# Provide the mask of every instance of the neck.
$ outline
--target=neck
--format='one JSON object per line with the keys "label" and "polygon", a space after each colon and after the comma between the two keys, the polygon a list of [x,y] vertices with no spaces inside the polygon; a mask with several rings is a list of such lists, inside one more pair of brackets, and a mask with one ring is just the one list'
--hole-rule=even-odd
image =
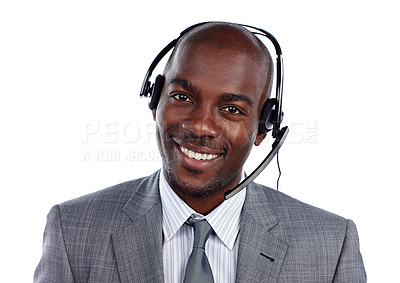
{"label": "neck", "polygon": [[192,195],[190,188],[179,188],[179,183],[177,188],[174,187],[173,183],[170,182],[166,176],[165,172],[164,170],[164,175],[165,179],[172,190],[190,207],[198,213],[205,215],[209,213],[222,203],[225,200],[224,193],[234,188],[239,182],[241,178],[241,173],[237,175],[224,186],[224,188],[211,192],[213,190],[209,191],[210,195],[204,196],[200,196]]}
{"label": "neck", "polygon": [[224,193],[219,192],[219,193],[210,196],[204,197],[198,197],[188,196],[181,193],[175,190],[174,190],[181,199],[190,207],[198,213],[203,214],[201,215],[206,215],[209,213],[224,201]]}

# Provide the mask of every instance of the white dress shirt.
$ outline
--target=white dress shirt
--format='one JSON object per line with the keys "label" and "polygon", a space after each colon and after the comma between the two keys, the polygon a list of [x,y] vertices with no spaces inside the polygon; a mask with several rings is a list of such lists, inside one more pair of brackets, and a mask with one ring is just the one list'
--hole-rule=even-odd
{"label": "white dress shirt", "polygon": [[163,265],[165,282],[170,283],[183,282],[186,265],[192,250],[194,233],[193,228],[185,223],[188,218],[193,214],[195,218],[206,219],[215,233],[212,233],[206,243],[205,250],[207,256],[214,276],[214,282],[218,283],[227,282],[235,282],[236,276],[236,270],[239,241],[239,234],[241,219],[241,213],[245,198],[246,192],[246,188],[228,200],[223,201],[218,207],[205,216],[197,213],[184,202],[171,188],[165,178],[164,174],[161,172],[159,186],[162,205],[163,217]]}

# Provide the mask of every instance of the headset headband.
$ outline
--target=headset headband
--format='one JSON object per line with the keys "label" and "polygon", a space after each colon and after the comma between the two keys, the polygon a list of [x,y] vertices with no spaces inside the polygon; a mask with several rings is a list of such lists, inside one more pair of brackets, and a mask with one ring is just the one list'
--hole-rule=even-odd
{"label": "headset headband", "polygon": [[[283,63],[282,52],[280,46],[278,42],[273,35],[266,31],[262,29],[255,27],[249,25],[237,24],[238,25],[256,30],[258,32],[251,32],[256,35],[261,35],[267,37],[271,41],[274,46],[277,57],[276,60],[276,72],[277,76],[276,81],[276,103],[275,110],[277,114],[273,122],[273,128],[272,135],[276,138],[280,129],[280,125],[283,118],[282,107],[283,81]],[[155,84],[150,83],[150,78],[154,70],[158,64],[162,59],[170,50],[174,48],[178,40],[187,33],[191,30],[205,24],[212,23],[214,22],[203,22],[190,26],[180,33],[179,37],[173,40],[165,47],[162,50],[156,57],[151,64],[145,76],[141,89],[140,93],[140,97],[150,97]]]}

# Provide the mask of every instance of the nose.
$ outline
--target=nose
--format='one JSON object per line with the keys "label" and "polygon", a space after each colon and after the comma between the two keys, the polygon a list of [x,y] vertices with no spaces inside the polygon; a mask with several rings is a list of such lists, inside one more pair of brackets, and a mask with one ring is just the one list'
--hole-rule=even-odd
{"label": "nose", "polygon": [[218,125],[217,126],[216,116],[213,109],[205,109],[205,107],[201,107],[203,108],[198,108],[194,109],[189,117],[181,122],[181,126],[184,131],[192,134],[197,137],[209,137],[214,138],[220,136],[220,129]]}

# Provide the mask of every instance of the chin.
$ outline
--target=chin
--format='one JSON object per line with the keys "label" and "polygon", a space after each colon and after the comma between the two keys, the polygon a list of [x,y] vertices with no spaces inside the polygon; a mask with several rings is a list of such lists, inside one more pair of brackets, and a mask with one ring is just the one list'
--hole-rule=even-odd
{"label": "chin", "polygon": [[[180,176],[174,172],[170,168],[166,170],[166,177],[168,182],[174,191],[180,194],[187,196],[199,198],[209,197],[221,192],[231,187],[232,183],[236,180],[235,176],[229,179],[221,179],[220,176],[227,176],[219,170],[215,172],[214,176],[205,178],[202,178],[201,173],[197,171],[190,171],[190,173],[184,177]],[[203,183],[201,179],[206,179]]]}
{"label": "chin", "polygon": [[175,175],[171,170],[166,170],[166,175],[168,182],[173,189],[178,193],[182,194],[186,196],[202,198],[203,197],[208,197],[213,195],[221,191],[224,187],[221,181],[214,177],[211,182],[207,178],[208,182],[207,183],[203,182],[199,183],[201,181],[195,176],[200,174],[197,172],[191,172],[192,177],[188,177],[185,181]]}

